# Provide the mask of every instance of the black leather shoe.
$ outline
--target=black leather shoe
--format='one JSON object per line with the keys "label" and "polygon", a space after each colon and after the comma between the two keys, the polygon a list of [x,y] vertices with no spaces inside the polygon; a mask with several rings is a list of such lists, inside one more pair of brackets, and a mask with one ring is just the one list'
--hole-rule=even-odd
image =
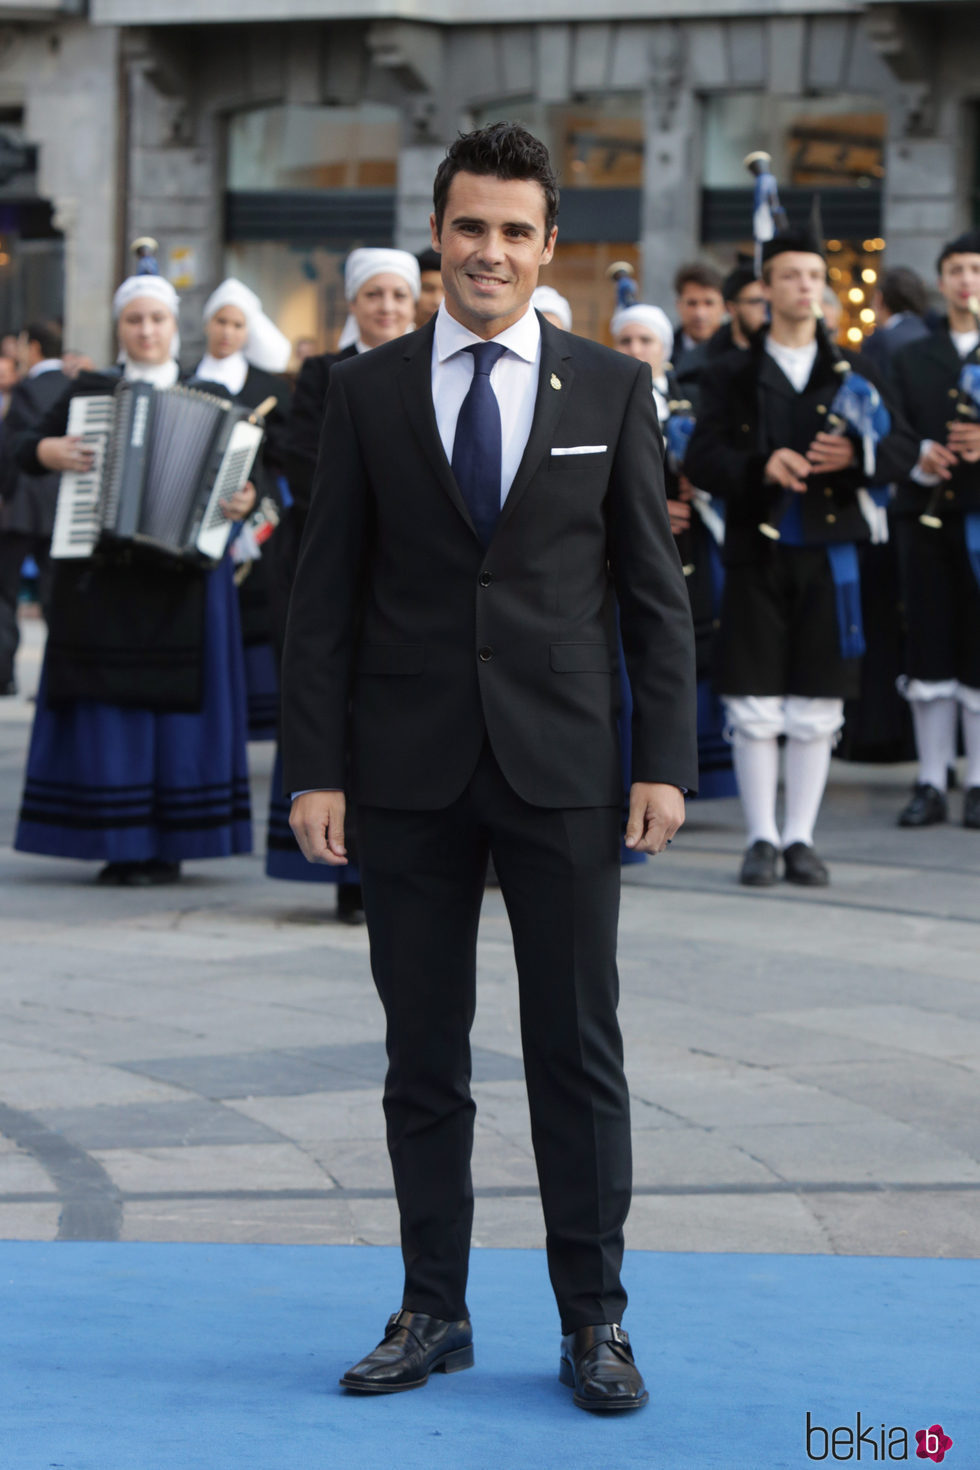
{"label": "black leather shoe", "polygon": [[914,787],[912,797],[898,817],[898,825],[902,827],[922,827],[941,823],[947,820],[947,804],[945,795],[931,785],[918,783]]}
{"label": "black leather shoe", "polygon": [[467,1320],[450,1322],[402,1309],[389,1319],[383,1339],[375,1349],[342,1376],[339,1384],[350,1391],[362,1393],[393,1393],[417,1388],[424,1385],[432,1371],[456,1372],[472,1367],[474,1362],[471,1323]]}
{"label": "black leather shoe", "polygon": [[967,828],[980,829],[980,787],[969,787],[964,796],[963,821],[963,826]]}
{"label": "black leather shoe", "polygon": [[764,840],[756,840],[745,852],[739,876],[739,883],[748,886],[773,886],[777,880],[777,850],[773,844]]}
{"label": "black leather shoe", "polygon": [[830,880],[828,869],[816,853],[813,847],[801,842],[795,842],[783,851],[785,877],[787,881],[803,886],[828,886]]}
{"label": "black leather shoe", "polygon": [[353,925],[363,924],[365,920],[362,892],[360,884],[340,883],[337,888],[336,916],[340,921]]}
{"label": "black leather shoe", "polygon": [[559,1372],[559,1382],[574,1389],[573,1398],[576,1405],[589,1411],[606,1412],[640,1408],[648,1402],[649,1396],[640,1373],[635,1364],[628,1336],[618,1324],[602,1324],[583,1328],[562,1338]]}

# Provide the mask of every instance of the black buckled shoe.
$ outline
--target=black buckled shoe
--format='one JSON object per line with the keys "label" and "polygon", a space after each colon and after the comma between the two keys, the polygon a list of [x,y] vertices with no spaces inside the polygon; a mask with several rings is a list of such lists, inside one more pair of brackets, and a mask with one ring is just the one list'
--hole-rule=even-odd
{"label": "black buckled shoe", "polygon": [[402,1308],[389,1319],[383,1339],[374,1350],[345,1373],[339,1381],[342,1387],[354,1392],[375,1394],[407,1391],[424,1385],[432,1371],[455,1372],[472,1367],[474,1362],[471,1323],[467,1320],[449,1322]]}
{"label": "black buckled shoe", "polygon": [[559,1382],[573,1388],[574,1403],[581,1408],[595,1412],[607,1412],[640,1408],[648,1402],[649,1396],[640,1373],[635,1364],[628,1336],[618,1324],[603,1324],[582,1328],[562,1338],[559,1372]]}
{"label": "black buckled shoe", "polygon": [[898,817],[898,825],[902,827],[915,828],[938,824],[947,820],[947,804],[945,795],[931,784],[917,783],[909,801]]}
{"label": "black buckled shoe", "polygon": [[787,847],[783,853],[785,877],[787,881],[803,886],[828,886],[830,880],[828,869],[816,853],[813,847],[801,842],[796,842]]}
{"label": "black buckled shoe", "polygon": [[980,786],[975,786],[967,789],[965,793],[962,823],[965,828],[980,829]]}
{"label": "black buckled shoe", "polygon": [[777,880],[777,848],[771,843],[764,840],[756,840],[745,852],[738,880],[740,884],[748,886],[773,886]]}

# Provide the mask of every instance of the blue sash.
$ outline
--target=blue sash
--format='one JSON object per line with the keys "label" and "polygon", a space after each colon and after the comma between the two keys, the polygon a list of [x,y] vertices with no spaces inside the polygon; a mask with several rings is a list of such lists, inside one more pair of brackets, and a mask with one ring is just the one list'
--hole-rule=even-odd
{"label": "blue sash", "polygon": [[966,546],[973,574],[979,586],[980,584],[980,512],[973,511],[965,514],[964,521]]}
{"label": "blue sash", "polygon": [[841,656],[847,660],[863,656],[866,647],[863,626],[860,590],[860,579],[857,549],[853,542],[827,545],[827,553],[835,588],[835,596]]}

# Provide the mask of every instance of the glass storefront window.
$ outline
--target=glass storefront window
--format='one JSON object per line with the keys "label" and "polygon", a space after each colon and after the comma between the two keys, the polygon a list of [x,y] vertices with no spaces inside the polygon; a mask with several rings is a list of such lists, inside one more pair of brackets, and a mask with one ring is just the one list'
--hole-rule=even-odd
{"label": "glass storefront window", "polygon": [[400,140],[400,115],[395,108],[366,104],[354,108],[283,106],[252,110],[233,115],[229,122],[227,187],[234,191],[318,189],[395,188]]}
{"label": "glass storefront window", "polygon": [[883,151],[887,120],[877,98],[842,94],[831,97],[785,98],[754,92],[708,96],[704,103],[703,184],[708,188],[744,187],[750,181],[742,162],[747,153],[761,148],[771,152],[773,172],[783,186],[867,187],[879,184],[884,175]]}
{"label": "glass storefront window", "polygon": [[520,123],[547,144],[562,189],[642,188],[644,140],[641,94],[625,93],[607,97],[591,97],[568,104],[549,104],[533,101],[483,107],[474,116],[474,127],[481,127],[503,118]]}

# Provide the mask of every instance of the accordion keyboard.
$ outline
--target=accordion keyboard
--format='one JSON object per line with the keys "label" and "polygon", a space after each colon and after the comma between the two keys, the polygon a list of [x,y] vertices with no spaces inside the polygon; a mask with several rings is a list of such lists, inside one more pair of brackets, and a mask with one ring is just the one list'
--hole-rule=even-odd
{"label": "accordion keyboard", "polygon": [[56,559],[83,558],[92,554],[101,532],[100,504],[103,460],[113,424],[114,400],[110,395],[77,396],[70,401],[67,434],[81,437],[85,446],[94,452],[94,460],[91,470],[84,472],[64,472],[61,479],[50,554]]}

